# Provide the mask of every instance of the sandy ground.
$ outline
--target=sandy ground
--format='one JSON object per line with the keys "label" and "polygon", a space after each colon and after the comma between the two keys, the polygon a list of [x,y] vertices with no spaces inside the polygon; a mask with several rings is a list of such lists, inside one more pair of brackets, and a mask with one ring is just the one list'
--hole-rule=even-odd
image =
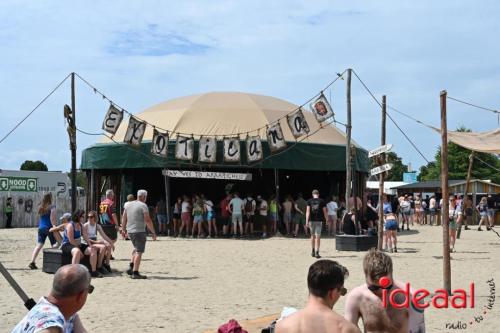
{"label": "sandy ground", "polygon": [[[274,238],[265,240],[177,239],[164,237],[155,242],[148,241],[141,271],[148,276],[149,280],[131,280],[125,273],[94,280],[95,289],[80,314],[89,332],[201,332],[207,329],[214,329],[231,318],[239,320],[250,319],[280,312],[283,306],[302,307],[307,297],[306,277],[308,267],[315,259],[310,257],[309,241],[305,239]],[[466,288],[473,281],[476,287],[476,305],[474,309],[461,310],[429,308],[426,312],[427,332],[500,332],[500,304],[495,304],[492,310],[483,313],[490,291],[486,281],[493,278],[497,284],[500,279],[500,238],[492,232],[479,232],[475,231],[464,231],[457,245],[457,252],[452,255],[452,288]],[[399,235],[400,253],[392,254],[397,279],[412,282],[412,287],[433,290],[442,287],[442,227],[421,226]],[[37,229],[1,229],[0,234],[0,260],[29,295],[36,299],[47,294],[53,276],[38,270],[33,272],[27,268]],[[9,332],[26,312],[21,301],[4,279],[0,275],[0,332]],[[349,269],[350,276],[345,285],[349,290],[364,281],[362,270],[363,253],[335,251],[334,239],[323,239],[322,254],[324,258],[337,260]],[[127,267],[131,243],[119,240],[113,267],[123,273]],[[447,329],[445,324],[460,322],[467,324],[466,330]],[[343,315],[344,298],[333,308]],[[469,324],[480,315],[483,320]],[[36,263],[42,267],[41,255]]]}

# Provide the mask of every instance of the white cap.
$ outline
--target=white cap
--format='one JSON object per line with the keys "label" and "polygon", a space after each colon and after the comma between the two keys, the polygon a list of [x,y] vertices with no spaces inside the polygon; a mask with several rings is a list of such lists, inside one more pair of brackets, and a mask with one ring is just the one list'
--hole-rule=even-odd
{"label": "white cap", "polygon": [[69,219],[67,220],[71,219],[71,214],[69,213],[64,213],[60,219],[62,221],[64,219]]}

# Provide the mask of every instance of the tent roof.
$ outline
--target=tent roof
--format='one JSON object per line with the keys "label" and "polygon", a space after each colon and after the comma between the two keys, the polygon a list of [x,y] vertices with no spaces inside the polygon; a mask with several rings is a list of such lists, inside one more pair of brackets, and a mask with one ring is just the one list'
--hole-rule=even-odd
{"label": "tent roof", "polygon": [[[499,128],[485,132],[467,132],[451,131],[447,131],[447,136],[448,140],[458,145],[471,150],[480,152],[496,154],[500,154],[500,128]],[[440,133],[440,129],[434,127],[430,127],[436,131]]]}
{"label": "tent roof", "polygon": [[[137,114],[137,117],[153,125],[171,132],[205,135],[228,136],[235,133],[242,133],[239,138],[244,139],[246,133],[256,135],[258,129],[275,121],[299,107],[284,100],[268,96],[238,92],[210,92],[204,94],[200,94],[177,98],[155,105]],[[340,145],[346,145],[346,134],[334,126],[329,125],[303,141],[309,143]],[[319,128],[319,124],[312,113],[305,106],[304,115],[312,133]],[[119,142],[123,141],[128,124],[128,119],[124,119],[113,139]],[[281,124],[286,141],[295,141],[285,119],[281,119]],[[143,141],[152,140],[153,130],[152,126],[147,126]],[[260,129],[259,134],[263,140],[267,140],[265,129]],[[105,143],[112,142],[108,137],[103,137],[100,142]]]}

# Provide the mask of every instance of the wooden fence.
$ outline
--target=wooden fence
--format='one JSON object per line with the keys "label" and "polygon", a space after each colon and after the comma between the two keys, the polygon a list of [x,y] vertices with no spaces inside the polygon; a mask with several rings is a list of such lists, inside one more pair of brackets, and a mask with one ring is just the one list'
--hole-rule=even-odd
{"label": "wooden fence", "polygon": [[[7,197],[12,197],[13,208],[12,227],[34,227],[38,226],[38,220],[37,207],[41,202],[43,197],[43,193],[34,192],[30,192],[25,194],[13,194],[9,195],[6,193],[0,193],[0,228],[4,228],[7,220],[4,210]],[[58,197],[54,194],[57,216],[58,220],[65,212],[71,212],[71,197]],[[85,209],[86,203],[86,197],[77,197],[77,208],[81,209]]]}

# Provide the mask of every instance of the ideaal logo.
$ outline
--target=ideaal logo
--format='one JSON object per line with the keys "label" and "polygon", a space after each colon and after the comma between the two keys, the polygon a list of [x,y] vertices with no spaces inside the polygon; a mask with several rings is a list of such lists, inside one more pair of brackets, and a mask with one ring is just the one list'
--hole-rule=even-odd
{"label": "ideaal logo", "polygon": [[492,310],[495,303],[496,291],[494,279],[489,279],[486,283],[489,289],[489,295],[486,300],[486,304],[484,305],[480,314],[474,316],[472,320],[466,321],[459,321],[452,323],[446,323],[445,328],[450,329],[463,330],[471,327],[472,325],[481,323],[485,319],[487,314],[488,314],[488,310]]}
{"label": "ideaal logo", "polygon": [[[450,307],[456,309],[471,308],[475,308],[475,287],[474,282],[470,283],[468,292],[464,289],[456,289],[451,292],[453,296],[449,299],[447,291],[444,289],[436,289],[429,303],[424,300],[432,293],[423,288],[415,290],[411,295],[410,290],[410,283],[406,283],[404,289],[394,289],[388,292],[388,290],[392,283],[391,279],[388,277],[381,277],[379,280],[379,284],[382,288],[382,303],[385,308],[388,304],[397,309],[415,307],[413,308],[422,310],[432,305],[434,308],[441,309]],[[405,301],[401,303],[396,302],[396,297],[399,295],[405,296]]]}

